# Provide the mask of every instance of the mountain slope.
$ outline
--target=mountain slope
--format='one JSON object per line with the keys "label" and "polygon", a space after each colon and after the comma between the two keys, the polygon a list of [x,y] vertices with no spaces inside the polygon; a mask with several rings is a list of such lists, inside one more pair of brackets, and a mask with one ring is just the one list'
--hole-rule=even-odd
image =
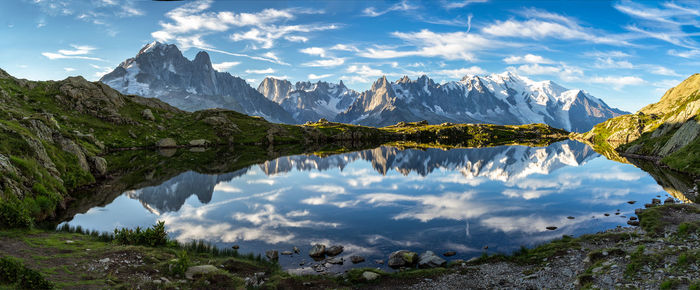
{"label": "mountain slope", "polygon": [[293,86],[288,80],[280,80],[268,77],[264,79],[258,87],[258,91],[264,95],[269,99],[279,104],[294,117],[297,122],[302,123],[312,121],[316,121],[322,118],[330,120],[334,120],[336,116],[347,109],[359,95],[356,91],[348,89],[341,80],[339,84],[336,84],[319,81],[315,83],[307,82],[298,82]]}
{"label": "mountain slope", "polygon": [[405,77],[395,82],[390,82],[384,77],[377,80],[370,90],[363,92],[346,112],[340,114],[336,120],[366,125],[381,126],[392,124],[398,121],[408,121],[427,120],[431,123],[456,122],[507,124],[545,123],[551,126],[571,131],[583,132],[588,130],[598,123],[626,112],[611,108],[601,100],[591,96],[582,90],[568,90],[550,81],[536,82],[506,71],[506,73],[486,76],[468,75],[458,82],[436,83],[425,75],[415,80]]}
{"label": "mountain slope", "polygon": [[644,107],[635,114],[616,117],[597,125],[590,131],[584,134],[575,135],[575,137],[588,140],[600,145],[609,145],[622,153],[663,158],[662,162],[678,170],[700,174],[700,105],[700,74],[694,74],[675,87],[670,89],[664,94],[659,102]]}
{"label": "mountain slope", "polygon": [[273,122],[294,123],[293,118],[277,104],[267,99],[240,78],[214,70],[208,54],[203,51],[198,53],[193,61],[187,60],[175,45],[168,45],[154,42],[143,47],[135,57],[127,59],[111,72],[103,76],[100,81],[125,94],[136,94],[141,96],[158,98],[174,106],[187,111],[193,111],[212,108],[223,108],[233,110],[250,115],[263,117]]}

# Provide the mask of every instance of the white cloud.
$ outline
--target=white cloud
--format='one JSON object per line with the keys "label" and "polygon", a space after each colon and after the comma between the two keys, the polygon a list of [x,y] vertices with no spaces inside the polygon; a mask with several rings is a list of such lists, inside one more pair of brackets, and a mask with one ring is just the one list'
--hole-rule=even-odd
{"label": "white cloud", "polygon": [[346,70],[346,72],[356,74],[362,77],[378,77],[384,75],[384,74],[385,73],[380,70],[371,68],[370,66],[366,65],[350,65]]}
{"label": "white cloud", "polygon": [[72,72],[76,70],[75,68],[67,67],[66,68],[65,66],[64,71],[68,72]]}
{"label": "white cloud", "polygon": [[638,22],[624,27],[638,36],[657,39],[678,46],[691,49],[697,49],[700,45],[695,39],[697,35],[696,31],[692,30],[687,32],[687,27],[700,27],[700,22],[698,19],[700,8],[700,3],[694,2],[686,2],[681,4],[669,2],[660,4],[663,7],[651,7],[630,1],[626,1],[615,4],[614,8],[623,13],[638,21]]}
{"label": "white cloud", "polygon": [[490,1],[488,0],[462,0],[460,1],[452,1],[454,2],[449,1],[444,3],[443,6],[444,8],[450,10],[448,9],[462,8],[468,5],[475,3],[484,3]]}
{"label": "white cloud", "polygon": [[676,56],[684,58],[693,58],[700,55],[700,49],[696,49],[681,51],[675,50],[671,49],[673,50],[669,50],[668,53],[669,55]]}
{"label": "white cloud", "polygon": [[253,69],[249,69],[245,70],[245,73],[248,74],[271,74],[276,72],[277,71],[271,68],[266,68],[268,69],[259,69],[257,70]]}
{"label": "white cloud", "polygon": [[418,49],[400,51],[391,49],[371,48],[357,54],[363,57],[381,59],[415,56],[428,57],[440,57],[449,60],[457,60],[476,61],[475,52],[498,46],[503,47],[509,45],[504,43],[498,43],[492,40],[487,39],[480,35],[466,32],[451,32],[443,33],[435,32],[425,29],[418,32],[394,32],[392,35],[416,47]]}
{"label": "white cloud", "polygon": [[522,65],[513,69],[519,73],[527,75],[550,75],[558,73],[562,71],[560,67],[541,65],[536,63],[531,65]]}
{"label": "white cloud", "polygon": [[357,47],[350,45],[341,44],[337,44],[330,48],[331,50],[348,51],[359,52],[359,50]]}
{"label": "white cloud", "polygon": [[503,59],[504,62],[508,64],[519,64],[523,63],[538,64],[550,64],[555,63],[551,60],[550,60],[538,55],[528,54],[527,54],[523,56],[510,56]]}
{"label": "white cloud", "polygon": [[96,48],[91,46],[70,44],[73,49],[61,49],[56,53],[50,52],[46,52],[40,53],[44,56],[52,60],[59,59],[78,59],[89,60],[104,61],[103,59],[95,57],[87,56],[85,55],[91,54]]}
{"label": "white cloud", "polygon": [[419,7],[408,4],[407,0],[405,0],[400,3],[395,4],[383,10],[377,10],[377,8],[373,7],[369,7],[363,10],[363,14],[366,16],[371,17],[377,17],[392,11],[406,11],[418,9],[418,8]]}
{"label": "white cloud", "polygon": [[334,75],[332,74],[325,74],[319,75],[313,74],[309,74],[307,77],[308,79],[313,80],[328,78]]}
{"label": "white cloud", "polygon": [[300,52],[310,55],[316,55],[322,57],[326,57],[326,53],[325,49],[318,47],[310,47],[302,49],[301,48]]}
{"label": "white cloud", "polygon": [[613,87],[614,89],[618,90],[625,86],[632,85],[639,85],[645,83],[644,79],[634,76],[606,76],[604,77],[598,76],[587,78],[587,82],[609,85]]}
{"label": "white cloud", "polygon": [[[289,25],[285,23],[296,19],[299,14],[318,14],[324,12],[319,10],[290,8],[281,10],[275,9],[267,9],[254,13],[236,13],[228,11],[207,12],[213,2],[209,0],[203,0],[183,5],[166,13],[165,17],[170,18],[170,22],[160,22],[161,29],[152,33],[152,37],[162,42],[175,41],[185,50],[192,46],[186,41],[189,37],[206,35],[212,33],[228,31],[232,28],[247,28],[247,30],[233,32],[229,37],[232,41],[249,41],[253,43],[252,49],[267,49],[272,48],[277,40],[282,39],[295,42],[307,42],[309,38],[297,34],[336,29],[339,25],[331,24],[303,24]],[[206,43],[202,43],[198,46],[209,47]]]}
{"label": "white cloud", "polygon": [[344,64],[345,60],[344,58],[330,58],[328,59],[324,59],[307,62],[302,64],[303,66],[314,67],[331,67],[338,66]]}
{"label": "white cloud", "polygon": [[452,78],[456,78],[460,79],[466,75],[476,75],[485,74],[486,72],[485,70],[480,67],[476,66],[470,66],[472,67],[464,68],[447,70],[443,70],[435,71],[431,74],[438,75],[444,75]]}
{"label": "white cloud", "polygon": [[215,70],[220,71],[225,71],[231,68],[240,64],[240,62],[221,62],[223,63],[218,63],[212,64],[212,66]]}
{"label": "white cloud", "polygon": [[529,19],[523,20],[510,19],[505,21],[498,21],[483,28],[482,32],[489,35],[500,37],[514,37],[536,39],[555,38],[569,40],[583,40],[594,43],[614,45],[629,45],[624,35],[605,35],[597,32],[589,28],[582,27],[573,19],[558,14],[532,9],[528,9],[523,12]]}
{"label": "white cloud", "polygon": [[630,69],[635,67],[631,62],[624,60],[616,60],[610,57],[598,57],[594,66],[594,67],[599,68],[611,68],[618,69],[622,68],[626,69]]}
{"label": "white cloud", "polygon": [[659,75],[672,76],[680,76],[680,74],[676,72],[672,69],[666,67],[660,66],[652,66],[650,70],[651,73]]}

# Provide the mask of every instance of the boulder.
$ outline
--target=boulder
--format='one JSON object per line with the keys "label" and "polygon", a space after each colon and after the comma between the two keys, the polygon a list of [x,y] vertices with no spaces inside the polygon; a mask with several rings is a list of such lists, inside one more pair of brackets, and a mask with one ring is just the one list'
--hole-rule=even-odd
{"label": "boulder", "polygon": [[426,252],[420,255],[418,261],[418,267],[421,268],[429,268],[444,267],[447,263],[447,261],[441,258],[434,254],[434,252],[430,251],[426,251]]}
{"label": "boulder", "polygon": [[325,253],[330,256],[336,256],[343,252],[344,248],[343,246],[335,245],[330,247],[325,250]]}
{"label": "boulder", "polygon": [[107,172],[107,162],[104,158],[97,156],[95,156],[90,158],[95,172],[100,176],[104,176]]}
{"label": "boulder", "polygon": [[194,140],[191,140],[189,143],[190,146],[203,147],[209,145],[209,141],[204,139],[198,139]]}
{"label": "boulder", "polygon": [[291,255],[294,253],[291,251],[283,251],[279,254],[284,255]]}
{"label": "boulder", "polygon": [[653,198],[652,200],[652,204],[654,205],[658,205],[661,204],[661,200],[656,198]]}
{"label": "boulder", "polygon": [[150,109],[146,109],[142,111],[142,114],[141,114],[144,119],[152,121],[155,121],[155,118],[151,110]]}
{"label": "boulder", "polygon": [[365,258],[361,256],[354,255],[350,257],[350,259],[353,264],[357,264],[365,261]]}
{"label": "boulder", "polygon": [[279,255],[277,250],[270,250],[266,251],[266,257],[271,261],[277,261],[279,259]]}
{"label": "boulder", "polygon": [[186,278],[191,280],[193,279],[195,275],[202,274],[206,274],[213,273],[218,271],[220,270],[216,267],[212,265],[202,265],[200,266],[192,266],[187,269],[185,275]]}
{"label": "boulder", "polygon": [[559,227],[553,226],[549,226],[545,228],[548,230],[555,230]]}
{"label": "boulder", "polygon": [[669,197],[664,200],[664,204],[673,204],[675,203],[675,199],[673,197]]}
{"label": "boulder", "polygon": [[344,260],[341,258],[331,258],[326,261],[327,262],[330,264],[343,264]]}
{"label": "boulder", "polygon": [[165,138],[160,140],[155,144],[155,146],[161,148],[165,148],[176,147],[177,145],[176,141],[172,138]]}
{"label": "boulder", "polygon": [[309,252],[309,256],[314,257],[323,257],[325,254],[326,247],[322,244],[314,244]]}
{"label": "boulder", "polygon": [[400,250],[390,254],[389,259],[387,265],[393,268],[410,267],[414,266],[418,260],[418,255],[417,253],[405,250]]}
{"label": "boulder", "polygon": [[362,277],[367,281],[372,281],[377,279],[381,276],[380,275],[374,272],[370,271],[366,271],[362,273]]}

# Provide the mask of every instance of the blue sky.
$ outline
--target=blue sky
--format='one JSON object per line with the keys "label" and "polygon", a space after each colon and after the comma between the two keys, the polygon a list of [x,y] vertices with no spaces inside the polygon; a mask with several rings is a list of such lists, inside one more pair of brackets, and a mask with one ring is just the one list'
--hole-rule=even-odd
{"label": "blue sky", "polygon": [[437,82],[457,80],[467,74],[486,74],[513,71],[535,80],[552,80],[569,88],[581,88],[623,110],[634,111],[649,103],[657,101],[665,91],[700,69],[700,2],[600,1],[484,1],[480,0],[430,1],[220,1],[175,1],[171,2],[98,0],[92,1],[46,0],[0,1],[0,43],[4,50],[0,57],[0,67],[18,77],[41,80],[60,79],[73,75],[82,75],[91,80],[96,80],[124,60],[135,55],[142,46],[154,40],[177,44],[190,60],[200,50],[208,51],[217,68],[248,80],[255,87],[266,75],[295,81],[306,80],[343,81],[351,88],[362,91],[383,75],[394,81],[404,75],[414,78],[426,73]]}

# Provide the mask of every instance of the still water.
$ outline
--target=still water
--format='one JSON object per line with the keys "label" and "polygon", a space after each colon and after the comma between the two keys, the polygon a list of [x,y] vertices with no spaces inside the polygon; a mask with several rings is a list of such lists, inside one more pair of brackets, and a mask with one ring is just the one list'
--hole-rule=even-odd
{"label": "still water", "polygon": [[[429,249],[439,254],[456,250],[457,255],[448,259],[468,259],[486,252],[508,253],[523,246],[533,246],[564,235],[581,235],[624,225],[635,209],[659,195],[663,197],[667,195],[652,177],[635,166],[608,160],[583,143],[564,141],[545,147],[505,146],[488,148],[443,150],[437,149],[418,150],[387,147],[329,156],[301,155],[283,157],[226,174],[214,175],[185,172],[159,185],[125,192],[106,206],[93,208],[69,221],[70,225],[110,232],[116,227],[147,227],[159,220],[165,221],[170,236],[181,241],[205,240],[221,247],[239,246],[242,253],[263,253],[271,249],[286,251],[298,246],[302,255],[280,256],[280,265],[292,272],[310,271],[308,251],[312,244],[341,245],[346,249],[340,256],[361,255],[367,260],[359,266],[384,267],[375,263],[377,259],[385,260],[392,251],[406,249],[421,253]],[[332,267],[330,271],[343,271],[350,263]],[[550,226],[557,226],[556,230],[546,230]]]}

